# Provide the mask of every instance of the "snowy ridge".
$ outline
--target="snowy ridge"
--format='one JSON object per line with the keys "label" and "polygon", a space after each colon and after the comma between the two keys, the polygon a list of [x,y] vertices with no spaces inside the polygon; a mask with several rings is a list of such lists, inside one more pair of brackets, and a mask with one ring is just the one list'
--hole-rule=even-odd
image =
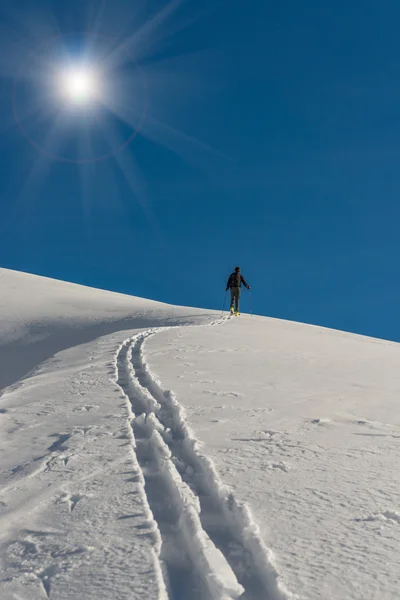
{"label": "snowy ridge", "polygon": [[[194,494],[182,480],[171,458],[171,453],[162,436],[163,428],[148,404],[144,411],[149,394],[141,387],[134,374],[131,362],[132,347],[141,342],[146,333],[135,336],[124,343],[118,352],[117,361],[118,376],[117,381],[129,400],[131,416],[132,440],[142,473],[146,498],[159,533],[161,543],[156,551],[163,565],[165,584],[161,598],[165,597],[164,590],[167,586],[171,598],[175,598],[178,588],[186,587],[190,597],[205,600],[234,600],[242,595],[243,589],[237,582],[223,555],[216,549],[202,528],[199,516],[200,507]],[[150,330],[148,336],[154,331]]]}
{"label": "snowy ridge", "polygon": [[[184,548],[193,563],[187,566],[184,576],[193,579],[194,567],[198,570],[197,581],[187,581],[188,589],[199,589],[198,598],[208,599],[241,598],[251,600],[285,600],[292,597],[283,587],[273,562],[272,553],[266,546],[247,506],[237,501],[229,488],[222,483],[211,460],[201,452],[200,446],[187,424],[183,409],[172,392],[164,390],[149,370],[143,354],[143,346],[146,339],[158,332],[169,328],[157,328],[143,332],[127,341],[120,348],[117,360],[118,368],[118,382],[128,397],[133,411],[131,424],[136,444],[136,451],[144,476],[148,502],[160,529],[162,542],[168,550],[164,553],[161,547],[160,559],[165,561],[171,597],[174,597],[173,583],[176,566],[167,563],[171,561],[171,545],[175,545],[175,549]],[[165,514],[155,514],[161,510],[151,492],[151,481],[145,477],[151,467],[158,472],[158,490],[167,487],[169,497],[178,515],[177,519],[182,539],[172,540],[165,528]],[[159,498],[165,504],[165,490]],[[182,585],[182,572],[178,583]]]}

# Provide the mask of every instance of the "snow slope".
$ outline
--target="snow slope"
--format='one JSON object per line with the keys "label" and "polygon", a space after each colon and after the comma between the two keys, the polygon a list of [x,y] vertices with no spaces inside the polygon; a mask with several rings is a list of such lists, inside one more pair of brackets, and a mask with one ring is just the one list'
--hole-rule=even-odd
{"label": "snow slope", "polygon": [[0,389],[14,382],[23,376],[31,369],[60,350],[90,341],[112,332],[140,327],[149,327],[157,325],[172,325],[195,322],[201,322],[201,316],[207,316],[204,311],[168,306],[164,304],[100,290],[94,290],[86,287],[0,268],[0,363],[2,367],[0,373]]}
{"label": "snow slope", "polygon": [[207,311],[171,306],[0,269],[0,599],[138,599],[199,600],[378,599],[399,598],[400,501],[398,468],[400,427],[398,404],[400,347],[396,344],[309,326],[258,317],[225,318]]}
{"label": "snow slope", "polygon": [[[400,382],[400,348],[398,344],[305,325],[244,315],[217,328],[181,328],[160,333],[145,342],[143,359],[163,389],[173,389],[176,397],[185,408],[188,421],[203,445],[202,450],[211,459],[222,480],[234,493],[236,498],[250,507],[266,544],[275,554],[273,562],[285,587],[307,600],[371,600],[398,599],[400,595],[400,418],[399,402]],[[193,480],[201,498],[208,492],[196,473],[183,473],[184,479]],[[225,523],[219,522],[215,534],[217,540],[228,535]],[[260,599],[270,596],[261,593],[249,597]]]}
{"label": "snow slope", "polygon": [[163,597],[165,585],[158,558],[160,539],[143,487],[143,475],[137,461],[130,423],[130,405],[117,382],[117,356],[122,341],[151,326],[210,323],[216,318],[208,311],[175,307],[1,269],[0,377],[2,391],[0,402],[0,599],[5,600],[16,598],[34,600],[48,597],[69,599],[152,598]]}

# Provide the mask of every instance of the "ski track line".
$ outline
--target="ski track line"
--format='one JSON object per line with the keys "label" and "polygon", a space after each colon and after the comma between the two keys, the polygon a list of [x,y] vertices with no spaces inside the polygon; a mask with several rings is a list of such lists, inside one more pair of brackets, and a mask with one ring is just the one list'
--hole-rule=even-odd
{"label": "ski track line", "polygon": [[[161,434],[163,428],[152,410],[154,399],[147,397],[135,378],[131,361],[132,343],[130,339],[123,343],[117,356],[116,363],[118,377],[117,382],[126,395],[130,405],[130,423],[132,431],[132,442],[142,474],[145,500],[159,532],[159,543],[156,549],[156,554],[160,561],[164,584],[161,595],[161,599],[178,600],[235,600],[242,596],[243,589],[237,581],[223,555],[215,547],[202,528],[199,516],[200,509],[198,501],[192,491],[182,480],[171,458],[171,453]],[[140,334],[133,338],[133,342],[143,339]]]}
{"label": "ski track line", "polygon": [[[239,598],[243,600],[287,600],[294,597],[285,588],[279,578],[271,550],[267,548],[247,506],[236,499],[230,489],[222,483],[212,461],[202,452],[201,447],[187,423],[184,411],[172,391],[164,390],[150,371],[144,357],[143,349],[146,338],[171,327],[156,327],[142,332],[124,341],[115,355],[116,380],[127,398],[132,436],[131,442],[142,478],[144,500],[155,523],[159,535],[155,554],[160,562],[159,570],[163,575],[160,585],[160,600],[233,600]],[[223,317],[210,325],[218,325],[228,320]]]}

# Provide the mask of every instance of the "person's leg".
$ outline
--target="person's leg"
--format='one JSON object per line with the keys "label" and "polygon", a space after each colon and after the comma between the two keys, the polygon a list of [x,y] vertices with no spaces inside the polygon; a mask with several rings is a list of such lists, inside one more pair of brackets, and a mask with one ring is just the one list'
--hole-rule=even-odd
{"label": "person's leg", "polygon": [[233,287],[232,290],[232,307],[234,307],[234,310],[237,311],[238,301],[238,287]]}
{"label": "person's leg", "polygon": [[236,289],[231,287],[230,290],[231,297],[230,310],[233,311],[235,298],[234,291]]}
{"label": "person's leg", "polygon": [[241,288],[239,287],[237,288],[236,301],[236,309],[235,307],[236,312],[239,312],[240,306],[240,296]]}

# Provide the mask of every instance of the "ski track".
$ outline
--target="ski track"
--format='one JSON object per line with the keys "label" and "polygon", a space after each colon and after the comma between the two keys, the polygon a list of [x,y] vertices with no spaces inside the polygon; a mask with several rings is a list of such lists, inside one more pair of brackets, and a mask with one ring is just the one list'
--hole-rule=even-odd
{"label": "ski track", "polygon": [[[183,409],[172,392],[163,389],[146,364],[143,350],[146,339],[170,327],[161,327],[144,331],[124,341],[115,355],[116,380],[126,396],[132,433],[132,446],[142,473],[144,498],[159,534],[159,543],[156,550],[164,580],[159,600],[236,600],[286,600],[292,597],[280,582],[271,551],[265,545],[248,507],[236,499],[230,489],[222,483],[211,460],[203,452],[187,423]],[[224,317],[210,325],[217,325],[225,322]]]}

